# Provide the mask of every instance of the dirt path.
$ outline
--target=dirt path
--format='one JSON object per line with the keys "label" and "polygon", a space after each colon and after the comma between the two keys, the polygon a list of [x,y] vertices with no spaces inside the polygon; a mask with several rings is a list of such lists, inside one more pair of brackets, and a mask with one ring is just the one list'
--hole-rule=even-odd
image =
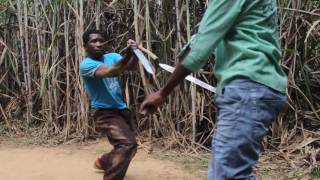
{"label": "dirt path", "polygon": [[[64,145],[56,147],[45,147],[30,145],[19,145],[4,143],[0,143],[0,179],[7,180],[102,180],[102,174],[94,170],[92,165],[95,158],[104,152],[105,148],[112,149],[108,144],[102,141],[98,141],[100,142],[84,146],[76,145]],[[169,179],[176,180],[196,180],[201,178],[192,175],[184,170],[181,166],[169,161],[154,159],[140,148],[128,171],[125,180],[165,180]]]}

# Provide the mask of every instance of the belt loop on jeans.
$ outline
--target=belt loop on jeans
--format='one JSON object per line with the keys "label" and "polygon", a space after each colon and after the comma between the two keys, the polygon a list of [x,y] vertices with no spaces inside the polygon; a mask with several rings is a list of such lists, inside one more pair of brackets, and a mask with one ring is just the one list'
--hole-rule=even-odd
{"label": "belt loop on jeans", "polygon": [[221,95],[224,95],[225,91],[225,87],[223,87],[221,91]]}

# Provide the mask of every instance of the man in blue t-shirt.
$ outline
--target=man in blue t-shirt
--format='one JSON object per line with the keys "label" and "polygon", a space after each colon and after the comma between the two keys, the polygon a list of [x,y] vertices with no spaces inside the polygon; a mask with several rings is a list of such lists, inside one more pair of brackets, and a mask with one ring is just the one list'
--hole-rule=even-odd
{"label": "man in blue t-shirt", "polygon": [[87,56],[80,64],[80,69],[85,88],[88,93],[90,98],[93,117],[94,117],[97,130],[107,135],[109,142],[115,147],[111,152],[107,153],[96,159],[94,163],[95,168],[102,170],[104,170],[104,180],[122,180],[124,177],[131,160],[135,154],[137,149],[137,143],[135,137],[135,130],[132,116],[122,96],[122,90],[117,76],[121,74],[125,70],[136,65],[137,61],[132,55],[132,48],[138,47],[134,40],[128,40],[128,47],[124,56],[117,53],[109,53],[105,54],[105,49],[104,45],[105,39],[102,32],[95,30],[84,32],[83,37],[83,41]]}

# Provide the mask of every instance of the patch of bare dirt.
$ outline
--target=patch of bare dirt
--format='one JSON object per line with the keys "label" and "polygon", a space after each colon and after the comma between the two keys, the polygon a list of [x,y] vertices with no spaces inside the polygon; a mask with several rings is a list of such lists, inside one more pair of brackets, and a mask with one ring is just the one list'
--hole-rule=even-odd
{"label": "patch of bare dirt", "polygon": [[[111,147],[107,142],[101,140],[96,143],[92,143],[88,145],[61,145],[54,147],[48,147],[32,145],[18,145],[13,143],[3,142],[0,143],[0,179],[7,180],[102,180],[103,174],[97,171],[93,168],[93,163],[96,157],[106,151],[110,151]],[[156,159],[141,149],[139,149],[128,170],[125,180],[165,180],[169,179],[176,180],[196,180],[201,178],[195,176],[188,172],[180,165],[171,161]]]}

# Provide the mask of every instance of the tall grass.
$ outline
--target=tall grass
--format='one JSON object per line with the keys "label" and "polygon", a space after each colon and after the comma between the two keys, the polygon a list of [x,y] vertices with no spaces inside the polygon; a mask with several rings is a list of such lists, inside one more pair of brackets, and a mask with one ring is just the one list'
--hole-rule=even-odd
{"label": "tall grass", "polygon": [[[0,123],[0,133],[10,135],[27,133],[40,137],[58,136],[65,140],[72,138],[87,139],[95,130],[89,114],[88,98],[83,87],[79,73],[79,64],[85,54],[82,47],[81,34],[86,30],[93,27],[107,31],[108,38],[108,50],[120,52],[125,45],[127,39],[132,38],[142,43],[144,47],[158,54],[159,60],[151,60],[155,65],[160,62],[174,65],[177,60],[175,58],[181,46],[189,40],[192,33],[196,32],[197,26],[206,7],[205,1],[171,0],[147,1],[149,0],[117,1],[59,1],[41,0],[26,1],[0,0]],[[289,98],[289,107],[284,114],[277,119],[273,126],[271,135],[265,147],[275,147],[284,149],[302,141],[298,138],[319,137],[320,121],[320,75],[319,71],[320,65],[320,2],[316,0],[278,0],[281,28],[281,37],[283,50],[282,63],[289,77],[289,88],[287,93]],[[163,85],[169,74],[157,68],[157,76],[146,75],[140,65],[139,71],[124,75],[124,87],[126,94],[126,99],[136,116],[140,136],[150,141],[155,140],[164,142],[166,148],[180,147],[188,151],[197,151],[197,149],[206,149],[210,143],[210,137],[215,126],[215,108],[212,101],[212,94],[200,88],[196,88],[185,82],[176,88],[165,104],[156,115],[148,117],[141,116],[138,112],[139,106],[145,95],[157,89]],[[214,85],[216,81],[210,72],[214,62],[210,61],[201,73],[194,74],[199,78]]]}

